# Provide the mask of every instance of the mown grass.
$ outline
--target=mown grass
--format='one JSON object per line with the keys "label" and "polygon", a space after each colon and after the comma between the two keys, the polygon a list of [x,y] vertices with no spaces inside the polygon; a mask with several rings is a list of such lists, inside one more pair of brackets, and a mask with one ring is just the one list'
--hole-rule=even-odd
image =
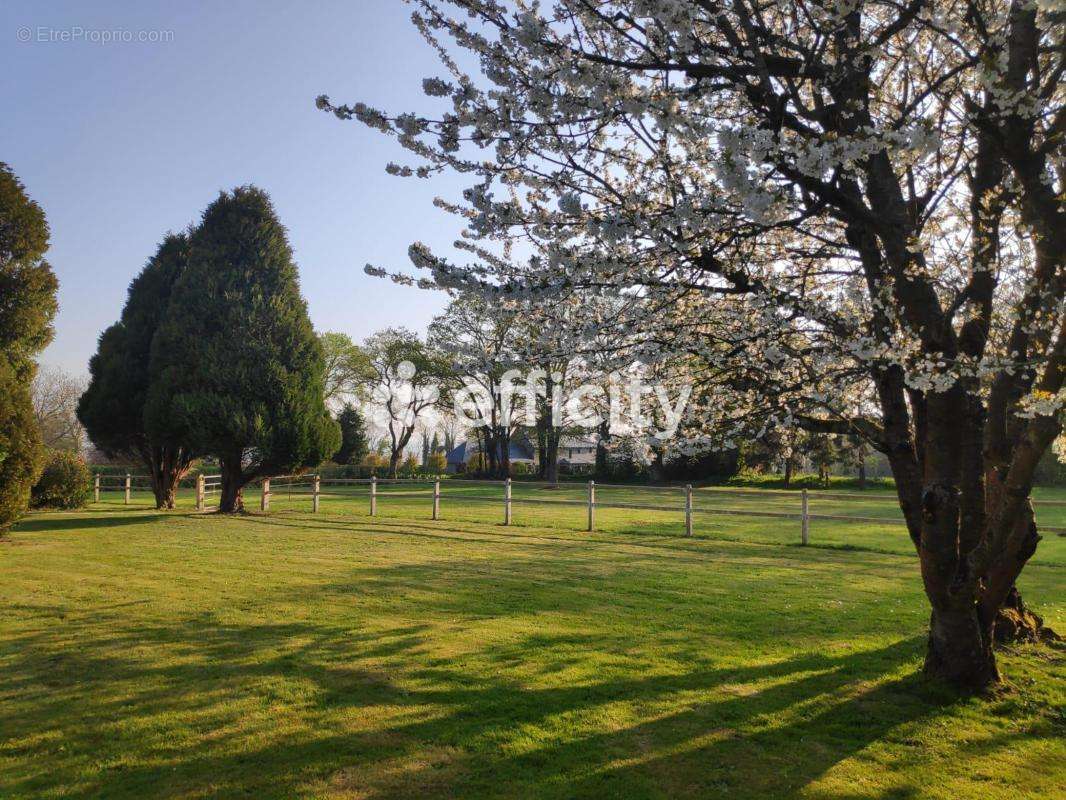
{"label": "mown grass", "polygon": [[[864,491],[809,491],[810,547],[833,548],[912,555],[915,551],[904,526],[894,490],[870,488]],[[788,546],[800,544],[800,492],[708,486],[694,489],[693,537]],[[597,485],[595,525],[596,531],[639,536],[673,536],[684,532],[684,487]],[[547,488],[541,484],[514,482],[512,488],[512,523],[516,526],[548,527],[565,531],[584,531],[587,527],[587,484],[570,482]],[[501,483],[443,479],[441,483],[441,519],[465,523],[503,522],[503,488]],[[432,512],[432,483],[428,481],[382,482],[378,486],[377,516],[392,519],[427,519]],[[366,483],[322,482],[320,513],[327,515],[366,515],[369,510],[369,487]],[[312,507],[310,477],[272,483],[272,512],[309,511]],[[1038,488],[1034,491],[1038,524],[1066,530],[1066,489]],[[1066,567],[1066,534],[1047,531],[1031,563]],[[151,508],[153,501],[149,491],[134,491],[130,508]],[[102,492],[101,507],[122,506],[123,496],[120,491]],[[179,509],[194,509],[194,491],[184,489],[179,492]],[[244,492],[249,509],[259,509],[259,487],[251,486]],[[884,522],[853,522],[824,519],[819,516],[849,516]],[[669,510],[609,508],[615,505],[662,506]],[[757,514],[790,515],[786,517],[761,516]],[[207,498],[217,504],[217,494]]]}
{"label": "mown grass", "polygon": [[[919,676],[927,614],[913,555],[877,540],[905,534],[897,527],[818,521],[812,528],[813,547],[798,547],[798,522],[769,518],[699,515],[694,538],[684,538],[677,513],[601,509],[589,534],[582,507],[515,502],[513,527],[501,527],[502,501],[469,499],[483,489],[445,485],[441,521],[430,521],[427,495],[383,496],[372,520],[364,496],[323,497],[321,514],[309,514],[310,498],[275,490],[272,514],[228,518],[100,503],[85,511],[31,515],[0,547],[0,797],[541,797],[944,798],[1056,796],[1066,780],[1066,665],[1061,649],[1022,646],[1001,656],[1009,687],[993,698],[960,698]],[[1022,591],[1051,623],[1066,628],[1061,537],[1049,537],[1023,578]],[[765,509],[785,500],[704,492],[696,503],[751,503]],[[515,487],[516,496],[569,498],[565,491]],[[641,496],[618,489],[617,502]]]}
{"label": "mown grass", "polygon": [[[801,500],[799,493],[705,487],[694,489],[693,537],[784,545],[800,544],[800,526]],[[809,496],[810,544],[815,547],[854,549],[910,555],[915,551],[904,526],[896,497],[892,490],[870,490],[860,493],[811,492]],[[595,529],[613,533],[639,535],[676,535],[684,531],[684,487],[600,487],[596,489]],[[569,483],[549,490],[541,486],[514,484],[512,518],[515,525],[543,526],[582,531],[587,527],[587,488]],[[495,484],[466,486],[464,482],[442,482],[441,517],[472,522],[503,518],[502,488]],[[431,513],[431,486],[424,484],[415,487],[402,485],[379,488],[378,513],[396,518],[425,517]],[[370,507],[367,487],[326,485],[320,507],[322,513],[363,513]],[[1066,528],[1066,506],[1040,505],[1040,500],[1066,501],[1066,492],[1059,490],[1037,490],[1038,518],[1043,525]],[[1066,567],[1066,536],[1048,532],[1033,562]],[[278,487],[274,508],[298,510],[310,508],[310,497],[304,494],[286,494],[283,487]],[[817,518],[821,515],[881,519],[883,523],[841,521]],[[669,507],[668,511],[609,508],[613,504]],[[786,514],[787,518],[757,514]],[[474,502],[470,496],[490,498]]]}

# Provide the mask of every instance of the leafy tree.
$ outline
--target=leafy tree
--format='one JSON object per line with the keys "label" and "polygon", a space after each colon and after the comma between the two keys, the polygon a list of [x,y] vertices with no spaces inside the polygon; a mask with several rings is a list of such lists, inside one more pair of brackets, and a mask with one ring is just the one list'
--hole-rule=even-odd
{"label": "leafy tree", "polygon": [[61,449],[77,453],[81,451],[85,433],[76,413],[79,399],[85,388],[85,383],[56,367],[47,367],[38,370],[34,378],[31,391],[35,418],[45,447],[52,450]]}
{"label": "leafy tree", "polygon": [[131,282],[120,320],[105,330],[100,338],[97,351],[89,361],[90,383],[78,403],[77,414],[93,443],[108,456],[142,461],[149,474],[157,508],[174,509],[177,485],[188,472],[195,457],[200,454],[187,441],[148,433],[146,425],[145,407],[156,372],[151,362],[153,341],[167,312],[175,285],[187,268],[190,242],[185,234],[169,234],[143,269]]}
{"label": "leafy tree", "polygon": [[484,475],[488,473],[489,467],[489,462],[484,452],[479,450],[470,457],[466,465],[466,470],[473,475]]}
{"label": "leafy tree", "polygon": [[7,165],[0,161],[0,533],[4,532],[27,508],[31,489],[43,467],[44,451],[35,421],[30,389],[36,371],[35,356],[51,341],[53,320],[57,308],[56,299],[57,281],[44,256],[49,244],[49,231],[44,214],[39,205],[28,197],[22,184]]}
{"label": "leafy tree", "polygon": [[817,469],[819,484],[826,488],[830,487],[830,472],[832,464],[840,458],[841,454],[835,437],[831,434],[810,434],[801,444],[802,450],[811,460]]}
{"label": "leafy tree", "polygon": [[371,397],[386,433],[379,445],[388,455],[390,476],[396,477],[403,454],[415,431],[420,419],[433,409],[439,398],[438,384],[447,371],[443,357],[429,348],[412,332],[403,328],[388,328],[369,337],[363,344],[366,366],[362,379],[364,389]]}
{"label": "leafy tree", "polygon": [[[320,107],[390,134],[422,160],[418,175],[452,168],[472,181],[463,199],[450,206],[467,222],[467,248],[479,252],[485,239],[532,245],[535,255],[522,265],[498,258],[477,269],[446,262],[419,244],[411,255],[442,286],[501,297],[534,289],[557,297],[585,287],[631,300],[613,324],[620,336],[642,340],[644,360],[686,351],[733,390],[703,412],[706,429],[727,443],[772,424],[797,424],[814,433],[858,434],[888,458],[931,610],[925,671],[965,690],[981,690],[1000,680],[993,647],[1005,616],[1027,620],[1014,584],[1040,541],[1030,494],[1037,463],[1061,430],[1066,378],[1064,176],[1061,165],[1065,58],[1060,4],[1031,2],[899,3],[884,0],[708,3],[671,0],[570,0],[524,5],[519,14],[496,0],[420,0],[416,20],[456,74],[460,63],[478,64],[484,77],[427,78],[425,92],[448,102],[448,113],[437,119],[319,101]],[[1037,619],[1010,631],[1039,637]]]}
{"label": "leafy tree", "polygon": [[460,296],[451,302],[444,313],[434,319],[429,328],[427,339],[431,346],[445,355],[451,368],[446,377],[446,386],[453,392],[462,390],[471,403],[470,412],[484,446],[482,452],[487,458],[489,475],[503,478],[509,473],[510,442],[520,423],[518,394],[505,394],[503,384],[512,369],[520,366],[515,323],[517,308],[508,302],[491,303],[475,296]]}
{"label": "leafy tree", "polygon": [[437,451],[430,454],[426,464],[427,470],[433,474],[442,474],[446,472],[447,468],[447,462],[446,455],[442,452]]}
{"label": "leafy tree", "polygon": [[427,464],[429,456],[432,452],[431,447],[431,437],[429,431],[423,429],[421,433],[421,458],[420,462],[423,466]]}
{"label": "leafy tree", "polygon": [[[524,303],[515,323],[517,344],[523,359],[531,368],[530,381],[536,389],[536,418],[533,422],[538,453],[538,474],[542,479],[556,484],[559,476],[559,447],[567,421],[563,411],[582,387],[596,383],[593,379],[588,358],[578,358],[578,352],[583,342],[580,335],[598,304],[595,297],[575,297],[562,302],[538,303]],[[601,416],[607,417],[606,409],[600,408]],[[580,429],[573,432],[580,436]]]}
{"label": "leafy tree", "polygon": [[388,466],[388,459],[376,452],[370,452],[361,461],[362,466],[375,469]]}
{"label": "leafy tree", "polygon": [[145,411],[148,434],[163,441],[182,442],[198,452],[211,453],[219,457],[222,479],[220,512],[243,510],[242,487],[255,478],[315,466],[337,450],[341,436],[324,403],[325,367],[321,345],[313,330],[299,289],[297,270],[285,232],[265,191],[249,186],[225,192],[205,209],[200,226],[190,236],[188,265],[174,287],[168,309],[152,344],[153,379]]}
{"label": "leafy tree", "polygon": [[347,402],[337,418],[340,427],[341,437],[341,447],[333,457],[334,462],[340,464],[361,464],[369,452],[369,444],[363,416],[353,404]]}
{"label": "leafy tree", "polygon": [[361,349],[347,334],[329,331],[319,334],[324,357],[325,365],[324,399],[328,405],[338,402],[346,396],[357,393],[360,387],[362,377],[366,371],[366,358]]}

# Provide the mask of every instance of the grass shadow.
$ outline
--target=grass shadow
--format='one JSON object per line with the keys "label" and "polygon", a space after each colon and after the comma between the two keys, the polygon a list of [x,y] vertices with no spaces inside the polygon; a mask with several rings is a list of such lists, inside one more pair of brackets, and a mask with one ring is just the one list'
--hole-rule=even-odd
{"label": "grass shadow", "polygon": [[131,516],[85,516],[83,511],[77,512],[37,512],[43,516],[32,514],[25,517],[13,526],[12,531],[19,533],[49,532],[107,528],[131,525],[141,525],[168,518],[167,514],[156,513]]}
{"label": "grass shadow", "polygon": [[[842,655],[806,652],[787,659],[734,668],[703,662],[670,674],[611,676],[572,685],[538,686],[506,678],[506,664],[532,657],[559,664],[591,656],[603,642],[589,635],[540,633],[507,645],[486,647],[481,656],[505,669],[496,677],[466,667],[463,658],[425,659],[419,649],[432,629],[418,624],[377,631],[355,632],[309,622],[250,625],[221,624],[209,617],[194,617],[163,625],[116,626],[86,617],[93,632],[75,650],[59,646],[64,632],[36,632],[11,643],[4,654],[6,687],[38,694],[39,712],[32,720],[0,710],[0,724],[12,748],[43,758],[49,767],[11,787],[15,794],[33,795],[56,786],[79,787],[66,797],[174,797],[194,795],[281,797],[318,793],[310,787],[374,798],[399,798],[421,793],[459,797],[549,796],[566,797],[722,795],[751,798],[789,795],[899,726],[936,713],[954,699],[924,684],[915,672],[896,678],[902,666],[915,662],[922,645],[917,637]],[[304,685],[301,716],[313,731],[272,730],[273,716],[249,724],[240,717],[250,698],[264,703],[289,683]],[[159,739],[146,758],[124,764],[85,784],[78,753],[101,746],[91,757],[122,761],[123,738],[147,732]],[[161,719],[183,727],[191,721],[204,734],[178,744],[154,731]],[[361,719],[383,708],[394,710],[379,725],[347,730],[324,720]],[[128,653],[148,643],[168,651],[171,662],[149,664]],[[58,758],[47,734],[59,718],[71,751]],[[626,724],[611,723],[625,709],[645,711]],[[408,668],[369,667],[382,659]],[[45,674],[43,684],[25,678]]]}

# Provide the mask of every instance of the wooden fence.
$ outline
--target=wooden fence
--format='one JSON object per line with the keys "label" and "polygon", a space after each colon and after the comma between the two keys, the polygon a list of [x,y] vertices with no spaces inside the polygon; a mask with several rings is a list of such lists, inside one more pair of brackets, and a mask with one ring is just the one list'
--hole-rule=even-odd
{"label": "wooden fence", "polygon": [[[584,499],[546,499],[514,496],[513,485],[544,488],[581,486],[573,483],[555,484],[526,481],[512,483],[510,479],[498,481],[460,479],[444,482],[466,487],[473,486],[484,487],[485,493],[455,495],[454,501],[483,501],[500,503],[502,525],[512,525],[514,504],[537,504],[586,508],[587,517],[586,531],[594,531],[596,526],[596,512],[601,509],[619,509],[676,512],[683,521],[685,536],[693,536],[693,518],[699,515],[729,515],[785,519],[798,523],[799,542],[804,545],[809,544],[811,522],[819,520],[905,525],[902,518],[815,513],[810,510],[810,499],[881,501],[898,508],[895,496],[824,491],[810,492],[805,489],[799,491],[703,487],[701,493],[721,493],[738,496],[789,498],[798,502],[795,512],[748,509],[698,507],[693,503],[694,491],[692,485],[655,487],[643,485],[600,484],[590,480],[585,485]],[[318,513],[321,507],[324,486],[366,486],[369,490],[367,498],[369,515],[376,516],[381,502],[393,498],[416,496],[429,500],[429,517],[435,521],[441,518],[442,496],[440,479],[329,479],[316,475],[279,476],[263,480],[260,509],[267,512],[279,481],[283,482],[280,487],[289,497],[305,495],[310,498],[311,512]],[[674,502],[652,503],[605,502],[597,498],[597,489],[650,491]],[[381,493],[379,486],[433,486],[431,495],[425,490],[405,491],[392,489]],[[1040,525],[1041,531],[1066,535],[1066,527]],[[1066,501],[1036,501],[1037,506],[1066,506]],[[490,493],[497,487],[500,493]]]}
{"label": "wooden fence", "polygon": [[[843,501],[856,500],[883,502],[896,507],[895,497],[891,495],[822,491],[818,492],[717,487],[702,487],[699,494],[723,493],[730,495],[794,500],[797,504],[795,511],[696,507],[693,486],[660,486],[605,484],[588,481],[585,485],[572,483],[555,484],[527,481],[516,483],[526,487],[550,488],[584,486],[584,499],[551,499],[514,496],[511,479],[500,481],[456,479],[444,483],[465,487],[478,486],[485,493],[454,495],[455,502],[467,500],[500,503],[502,524],[512,525],[514,504],[537,504],[586,508],[587,531],[595,531],[597,510],[616,509],[676,512],[683,521],[685,536],[693,535],[693,519],[699,515],[727,515],[783,519],[798,523],[798,539],[804,546],[810,542],[811,522],[821,520],[906,525],[902,517],[876,517],[841,514],[812,513],[810,499]],[[364,486],[368,488],[367,502],[369,514],[376,517],[380,502],[393,498],[417,496],[429,500],[429,517],[440,520],[442,504],[441,480],[412,478],[381,479],[374,477],[367,479],[322,478],[319,474],[273,476],[261,480],[260,511],[269,511],[274,494],[284,493],[287,498],[308,496],[312,513],[321,511],[325,486],[347,487]],[[196,510],[203,511],[217,508],[221,487],[221,475],[198,475],[196,483]],[[146,481],[148,476],[98,476],[94,477],[94,501],[99,502],[101,491],[117,490],[124,492],[124,503],[129,504],[134,481]],[[665,500],[661,503],[605,502],[597,497],[597,490],[638,490],[652,493]],[[378,491],[381,486],[431,486],[431,494],[424,489],[411,491],[398,490]],[[1040,531],[1066,535],[1066,527],[1040,525]],[[1035,506],[1066,506],[1066,501],[1034,500]]]}

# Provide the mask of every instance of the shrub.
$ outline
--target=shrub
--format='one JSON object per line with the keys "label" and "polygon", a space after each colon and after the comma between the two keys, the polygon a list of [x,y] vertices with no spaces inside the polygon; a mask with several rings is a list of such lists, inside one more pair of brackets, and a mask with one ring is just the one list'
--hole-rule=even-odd
{"label": "shrub", "polygon": [[447,470],[447,460],[444,452],[437,452],[430,455],[426,465],[429,472],[436,474],[444,474]]}
{"label": "shrub", "polygon": [[0,535],[25,511],[44,455],[29,389],[35,373],[34,358],[52,339],[51,323],[55,314],[57,281],[44,256],[48,248],[49,230],[43,211],[26,193],[22,184],[5,163],[0,162]]}
{"label": "shrub", "polygon": [[0,536],[26,509],[29,503],[31,488],[40,472],[45,454],[34,418],[33,407],[24,373],[20,373],[10,366],[4,354],[0,351]]}
{"label": "shrub", "polygon": [[[817,474],[797,473],[793,475],[788,489],[858,489],[867,488],[890,489],[895,485],[892,478],[868,478],[863,488],[858,478],[850,476],[830,476],[828,487]],[[760,473],[745,470],[727,481],[725,485],[769,489],[785,489],[783,475],[772,473]]]}
{"label": "shrub", "polygon": [[73,509],[83,507],[87,502],[92,475],[87,465],[78,455],[68,451],[53,451],[40,478],[32,490],[31,507],[39,508]]}
{"label": "shrub", "polygon": [[517,462],[512,464],[512,472],[514,476],[524,476],[531,473],[530,465],[524,462]]}
{"label": "shrub", "polygon": [[1040,461],[1034,475],[1034,484],[1041,486],[1066,486],[1066,464],[1060,459],[1059,450],[1063,449],[1057,442],[1055,447],[1049,448]]}

